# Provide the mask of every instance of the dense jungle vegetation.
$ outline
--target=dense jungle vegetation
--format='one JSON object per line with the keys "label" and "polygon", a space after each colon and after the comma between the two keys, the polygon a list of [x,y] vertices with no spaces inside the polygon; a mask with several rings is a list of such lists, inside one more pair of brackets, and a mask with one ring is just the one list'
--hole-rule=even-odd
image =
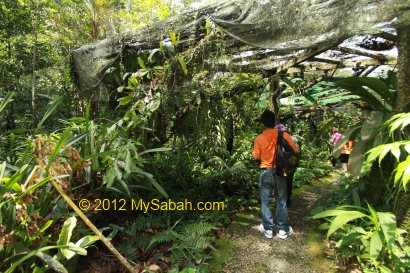
{"label": "dense jungle vegetation", "polygon": [[[221,31],[209,24],[205,26],[207,35],[200,43],[183,52],[178,51],[179,35],[172,31],[159,50],[135,52],[133,56],[126,56],[118,67],[111,68],[107,74],[112,89],[106,101],[87,100],[80,95],[70,61],[71,50],[132,28],[139,28],[182,11],[191,1],[172,2],[156,0],[99,1],[83,0],[40,1],[8,0],[0,3],[0,272],[124,272],[124,264],[105,247],[100,236],[86,222],[87,218],[137,272],[209,272],[215,241],[238,213],[245,209],[259,206],[258,185],[258,166],[251,156],[254,137],[264,129],[255,120],[263,110],[271,107],[271,82],[261,74],[211,72],[205,69],[202,62],[205,56],[222,56],[226,54]],[[287,129],[297,137],[303,152],[294,183],[295,188],[310,184],[333,171],[330,162],[329,140],[331,128],[336,125],[343,133],[343,140],[354,139],[358,142],[351,156],[350,173],[341,175],[337,190],[312,212],[312,219],[324,219],[319,228],[327,231],[339,264],[358,262],[364,272],[406,272],[410,267],[408,183],[410,179],[410,146],[409,135],[410,113],[393,113],[397,92],[396,73],[393,69],[385,78],[356,77],[326,78],[319,85],[311,86],[318,77],[282,77],[281,87],[293,96],[305,94],[306,100],[313,97],[303,89],[309,85],[311,94],[341,88],[361,98],[340,104],[341,111],[326,107],[307,112],[294,112],[290,106],[280,108],[280,116],[286,118]],[[196,202],[224,202],[224,210],[199,211],[153,211],[149,213],[115,210],[113,200],[164,200],[169,199]],[[81,217],[68,200],[78,205],[83,198],[92,201]],[[97,199],[108,199],[108,203],[98,204]]]}

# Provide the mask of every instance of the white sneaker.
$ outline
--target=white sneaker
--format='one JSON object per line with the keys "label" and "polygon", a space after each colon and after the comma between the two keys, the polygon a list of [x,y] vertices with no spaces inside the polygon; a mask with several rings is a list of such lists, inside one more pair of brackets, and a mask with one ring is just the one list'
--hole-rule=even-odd
{"label": "white sneaker", "polygon": [[260,224],[259,229],[265,236],[265,237],[269,239],[273,238],[273,235],[272,230],[265,230],[263,224]]}
{"label": "white sneaker", "polygon": [[287,232],[283,230],[279,230],[278,235],[279,238],[281,239],[285,239],[289,236],[293,234],[293,229],[289,226],[288,232]]}

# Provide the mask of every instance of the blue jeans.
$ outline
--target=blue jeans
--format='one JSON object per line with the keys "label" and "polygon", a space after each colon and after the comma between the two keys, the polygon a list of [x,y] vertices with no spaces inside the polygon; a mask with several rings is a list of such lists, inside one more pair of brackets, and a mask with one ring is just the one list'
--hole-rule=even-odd
{"label": "blue jeans", "polygon": [[[266,230],[273,230],[276,226],[279,230],[283,230],[288,231],[289,226],[289,222],[287,206],[287,182],[285,177],[281,177],[274,174],[274,169],[266,169],[260,171],[259,186],[259,190],[261,202],[261,206],[262,220],[263,225]],[[276,215],[274,219],[271,211],[271,204],[273,191],[275,193],[276,211]]]}

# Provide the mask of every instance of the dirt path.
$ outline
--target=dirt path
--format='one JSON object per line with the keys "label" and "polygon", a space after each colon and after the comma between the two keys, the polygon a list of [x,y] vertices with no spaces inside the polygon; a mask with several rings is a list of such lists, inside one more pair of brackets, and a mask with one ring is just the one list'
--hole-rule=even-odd
{"label": "dirt path", "polygon": [[292,206],[289,210],[289,214],[291,225],[294,230],[294,234],[290,236],[285,240],[281,240],[276,236],[272,239],[268,239],[263,236],[258,229],[259,224],[261,223],[260,212],[257,208],[242,214],[233,222],[227,230],[230,242],[229,257],[226,261],[221,271],[214,272],[235,273],[248,273],[252,272],[275,273],[289,273],[328,272],[332,272],[331,263],[327,262],[328,269],[312,269],[312,256],[308,252],[308,235],[311,233],[314,226],[308,219],[310,211],[318,198],[333,188],[336,177],[333,175],[323,178],[329,180],[330,184],[314,187],[302,192],[294,198]]}

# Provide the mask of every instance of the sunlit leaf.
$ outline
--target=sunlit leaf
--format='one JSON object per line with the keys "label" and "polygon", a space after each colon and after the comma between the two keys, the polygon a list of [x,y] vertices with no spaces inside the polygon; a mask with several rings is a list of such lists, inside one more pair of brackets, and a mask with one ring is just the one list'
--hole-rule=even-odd
{"label": "sunlit leaf", "polygon": [[381,164],[381,162],[387,154],[392,148],[392,144],[385,144],[387,145],[382,145],[383,147],[381,152],[379,156],[379,164]]}
{"label": "sunlit leaf", "polygon": [[328,237],[332,234],[337,230],[342,227],[349,222],[359,218],[363,218],[367,216],[365,214],[358,211],[345,211],[341,214],[337,215],[335,219],[333,219],[330,226],[328,231],[327,236]]}
{"label": "sunlit leaf", "polygon": [[180,33],[178,33],[178,36],[175,32],[171,31],[170,33],[170,37],[171,41],[175,48],[176,46],[177,48],[180,38]]}
{"label": "sunlit leaf", "polygon": [[391,249],[392,248],[395,241],[396,227],[396,218],[394,214],[392,213],[381,212],[377,212],[378,217],[380,225],[382,229],[387,245],[387,247]]}
{"label": "sunlit leaf", "polygon": [[188,73],[186,64],[184,59],[183,56],[179,55],[178,54],[177,58],[180,64],[183,71],[184,75],[187,75]]}
{"label": "sunlit leaf", "polygon": [[147,68],[142,58],[140,57],[137,58],[139,66],[142,68],[146,69]]}
{"label": "sunlit leaf", "polygon": [[342,214],[346,212],[345,210],[328,210],[321,212],[311,217],[314,219],[323,218],[327,217],[336,216]]}
{"label": "sunlit leaf", "polygon": [[[60,246],[64,245],[68,245],[70,242],[73,231],[77,223],[77,220],[75,216],[71,216],[73,217],[68,218],[64,223],[58,239],[57,241],[57,245]],[[69,255],[69,250],[65,249],[61,249],[59,250],[62,255],[67,258]]]}
{"label": "sunlit leaf", "polygon": [[383,246],[382,240],[380,234],[381,233],[377,230],[375,230],[372,235],[370,241],[370,257],[374,259],[377,259]]}
{"label": "sunlit leaf", "polygon": [[47,110],[43,117],[40,121],[37,126],[37,128],[40,128],[47,119],[57,110],[62,103],[64,99],[64,96],[59,96],[51,105]]}
{"label": "sunlit leaf", "polygon": [[15,94],[15,92],[10,92],[8,93],[7,93],[5,97],[0,101],[0,114],[10,102],[13,101],[12,99]]}
{"label": "sunlit leaf", "polygon": [[123,97],[117,100],[119,103],[119,105],[123,106],[128,104],[132,102],[134,99],[135,98],[131,95],[129,95],[124,97]]}
{"label": "sunlit leaf", "polygon": [[393,143],[391,151],[392,155],[393,154],[397,160],[400,160],[401,150],[400,152],[400,147],[397,143]]}
{"label": "sunlit leaf", "polygon": [[148,58],[148,60],[150,63],[154,63],[155,61],[155,54],[161,49],[155,49],[153,50],[152,50]]}

